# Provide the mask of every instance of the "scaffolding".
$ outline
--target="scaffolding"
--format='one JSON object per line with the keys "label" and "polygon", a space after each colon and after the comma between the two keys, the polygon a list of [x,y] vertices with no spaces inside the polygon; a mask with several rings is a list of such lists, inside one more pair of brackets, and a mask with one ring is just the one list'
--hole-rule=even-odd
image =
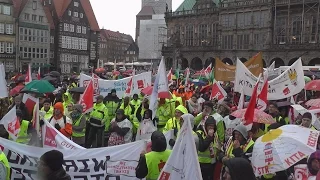
{"label": "scaffolding", "polygon": [[320,4],[320,0],[275,0],[274,5],[274,44],[281,45],[285,44],[302,48],[305,47],[309,47],[313,44],[319,43],[319,33],[320,29],[319,24]]}

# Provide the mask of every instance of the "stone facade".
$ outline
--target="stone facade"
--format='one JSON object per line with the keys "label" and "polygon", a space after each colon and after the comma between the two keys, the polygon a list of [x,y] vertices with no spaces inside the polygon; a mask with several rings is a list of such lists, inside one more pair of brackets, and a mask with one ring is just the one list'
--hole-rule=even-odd
{"label": "stone facade", "polygon": [[0,0],[0,63],[3,63],[5,67],[5,72],[13,71],[17,69],[16,56],[16,48],[15,50],[16,42],[16,30],[14,14],[13,4],[11,0]]}
{"label": "stone facade", "polygon": [[41,67],[45,67],[49,64],[50,44],[50,25],[46,16],[44,9],[43,3],[39,0],[32,0],[34,1],[29,0],[24,2],[27,4],[23,4],[21,0],[20,11],[17,15],[19,32],[17,30],[17,35],[18,43],[17,47],[19,51],[18,50],[19,61],[18,63],[19,69],[26,69],[31,62],[33,68]]}
{"label": "stone facade", "polygon": [[[218,58],[229,64],[235,64],[237,56],[243,63],[259,52],[263,52],[263,59],[265,66],[269,65],[275,61],[277,66],[290,65],[301,56],[305,65],[311,65],[320,64],[320,52],[315,49],[319,49],[319,34],[320,28],[318,18],[320,4],[318,0],[310,0],[305,4],[301,1],[296,1],[280,0],[249,0],[225,3],[217,5],[210,0],[198,0],[192,9],[183,11],[166,13],[166,20],[168,28],[168,46],[163,48],[162,53],[166,60],[168,68],[181,66],[181,68],[191,67],[192,69],[199,70],[207,66]],[[206,6],[200,5],[205,2]]]}

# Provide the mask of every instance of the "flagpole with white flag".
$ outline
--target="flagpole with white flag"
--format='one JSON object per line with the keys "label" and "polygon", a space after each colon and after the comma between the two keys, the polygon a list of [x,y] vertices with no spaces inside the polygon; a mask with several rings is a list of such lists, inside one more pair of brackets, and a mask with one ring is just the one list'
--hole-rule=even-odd
{"label": "flagpole with white flag", "polygon": [[0,64],[0,70],[3,72],[0,72],[0,98],[3,98],[8,97],[8,92],[7,85],[5,77],[4,66],[3,64]]}
{"label": "flagpole with white flag", "polygon": [[158,98],[166,98],[171,99],[172,97],[169,91],[168,83],[168,79],[166,75],[166,73],[164,57],[163,56],[159,65],[158,70],[155,81],[154,82],[153,90],[150,98],[150,102],[149,109],[153,111],[152,118],[152,119],[154,118],[156,113],[156,109],[158,105]]}
{"label": "flagpole with white flag", "polygon": [[158,180],[175,180],[179,179],[190,180],[202,180],[201,170],[199,165],[197,152],[190,122],[190,119],[186,121],[185,120],[179,132],[178,137],[171,153],[165,165],[161,171]]}
{"label": "flagpole with white flag", "polygon": [[31,73],[32,73],[31,70],[32,72],[31,68],[31,64],[28,64],[28,68],[25,80],[25,85],[26,85],[32,81],[32,78]]}

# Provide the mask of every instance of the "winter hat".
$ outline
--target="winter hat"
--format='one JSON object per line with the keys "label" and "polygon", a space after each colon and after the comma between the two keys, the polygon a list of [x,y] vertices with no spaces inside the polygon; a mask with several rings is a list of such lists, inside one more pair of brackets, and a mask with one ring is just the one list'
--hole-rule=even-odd
{"label": "winter hat", "polygon": [[306,118],[307,119],[312,119],[312,116],[310,112],[307,112],[303,114],[302,119]]}
{"label": "winter hat", "polygon": [[237,125],[233,131],[232,135],[233,134],[234,137],[234,132],[237,131],[243,135],[241,136],[245,137],[243,138],[247,140],[248,134],[246,126],[242,125],[244,124],[241,124]]}
{"label": "winter hat", "polygon": [[105,98],[101,95],[100,95],[95,98],[98,100],[103,100]]}
{"label": "winter hat", "polygon": [[230,176],[232,180],[256,180],[256,178],[253,172],[254,172],[253,169],[248,160],[244,159],[246,158],[235,157],[228,160],[224,163],[227,168],[228,166]]}
{"label": "winter hat", "polygon": [[167,148],[167,144],[166,139],[163,133],[159,131],[154,131],[151,136],[151,138],[152,146],[151,144],[152,151],[161,152],[165,151]]}
{"label": "winter hat", "polygon": [[57,171],[62,168],[63,162],[63,154],[59,151],[55,150],[51,150],[43,154],[40,159],[53,171]]}
{"label": "winter hat", "polygon": [[64,108],[62,103],[61,102],[57,102],[54,106],[54,109],[59,109],[60,110],[63,115],[64,113]]}
{"label": "winter hat", "polygon": [[83,112],[83,106],[79,104],[75,104],[74,106],[73,104],[73,108],[77,111],[81,113]]}
{"label": "winter hat", "polygon": [[215,132],[217,128],[216,127],[216,119],[215,121],[214,117],[210,116],[206,119],[205,123],[205,127],[206,127],[210,125],[214,125],[214,130]]}

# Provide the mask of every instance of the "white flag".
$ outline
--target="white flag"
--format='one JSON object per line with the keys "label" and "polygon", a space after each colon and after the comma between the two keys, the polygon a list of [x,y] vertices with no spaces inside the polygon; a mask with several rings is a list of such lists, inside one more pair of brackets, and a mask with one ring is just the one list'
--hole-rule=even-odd
{"label": "white flag", "polygon": [[50,148],[67,149],[72,150],[81,149],[85,149],[72,141],[59,132],[56,128],[51,125],[48,121],[44,120],[44,124],[45,123],[42,127],[43,146],[44,147]]}
{"label": "white flag", "polygon": [[150,98],[150,102],[149,109],[153,111],[152,118],[152,119],[154,118],[156,113],[156,109],[158,105],[158,98],[167,98],[171,99],[172,96],[171,95],[169,91],[168,83],[168,79],[166,75],[164,58],[162,56],[162,59],[158,68],[158,72],[155,79],[152,93]]}
{"label": "white flag", "polygon": [[3,98],[8,97],[8,92],[6,84],[5,74],[4,69],[4,65],[2,64],[0,64],[0,72],[1,70],[0,75],[0,98]]}
{"label": "white flag", "polygon": [[12,138],[15,142],[18,136],[19,131],[20,133],[20,124],[19,120],[16,115],[16,106],[15,106],[1,119],[0,124],[3,124],[5,128],[9,134],[11,138]]}
{"label": "white flag", "polygon": [[179,179],[184,180],[202,180],[202,177],[196,149],[190,121],[184,121],[183,125],[180,131],[176,142],[174,146],[171,154],[169,158],[161,172],[158,180],[175,180]]}

